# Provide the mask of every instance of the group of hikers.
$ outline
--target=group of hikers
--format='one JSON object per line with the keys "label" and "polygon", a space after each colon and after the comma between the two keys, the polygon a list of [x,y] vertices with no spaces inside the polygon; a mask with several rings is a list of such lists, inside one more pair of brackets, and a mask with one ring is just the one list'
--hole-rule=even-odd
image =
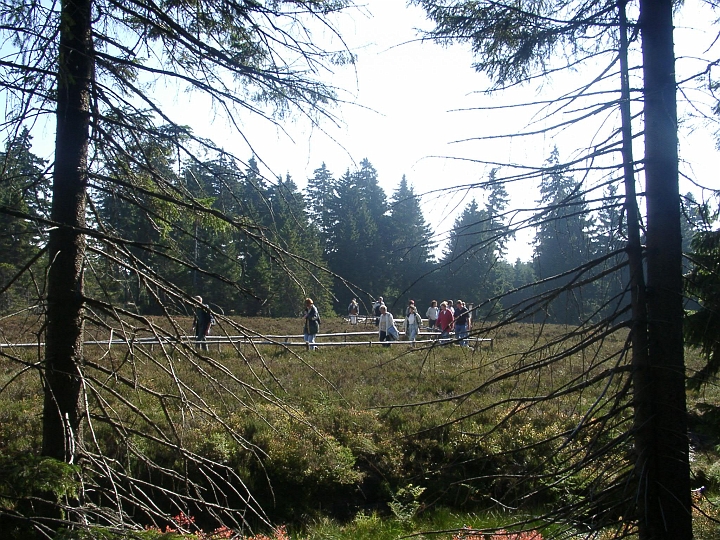
{"label": "group of hikers", "polygon": [[[440,302],[439,308],[437,300],[433,300],[425,313],[428,322],[427,329],[439,331],[441,340],[450,338],[450,334],[454,332],[459,344],[467,347],[471,321],[471,312],[462,300],[457,300],[454,307],[452,300]],[[208,350],[206,338],[210,333],[211,326],[215,324],[214,316],[208,305],[203,303],[203,298],[197,295],[194,299],[198,304],[194,315],[193,328],[198,348]],[[372,308],[381,342],[399,340],[400,333],[395,325],[395,319],[388,310],[382,297],[378,297]],[[303,336],[311,351],[316,349],[315,338],[319,331],[321,319],[317,308],[311,298],[305,298],[304,310],[301,316],[304,321]],[[422,326],[423,320],[417,309],[414,300],[410,300],[405,311],[403,330],[408,341],[415,341]],[[351,324],[356,324],[360,312],[357,299],[353,298],[347,309]]]}
{"label": "group of hikers", "polygon": [[[458,344],[462,346],[469,346],[468,340],[471,324],[471,311],[462,300],[456,300],[454,304],[452,300],[443,301],[438,305],[437,301],[433,300],[425,313],[428,323],[428,330],[439,331],[439,340],[449,340],[453,331]],[[394,317],[388,310],[382,297],[378,297],[372,308],[379,335],[379,342],[400,340],[400,333],[396,326]],[[320,327],[320,318],[319,313],[311,298],[306,298],[304,311],[302,315],[304,322],[303,337],[311,350],[316,350],[315,339]],[[410,300],[406,309],[403,324],[403,330],[407,341],[415,341],[422,326],[423,320],[417,309],[414,300]],[[353,298],[348,306],[348,314],[351,324],[357,324],[360,311],[357,299]]]}
{"label": "group of hikers", "polygon": [[[433,300],[425,313],[428,323],[428,330],[439,331],[441,340],[450,338],[452,331],[461,346],[468,346],[468,339],[471,323],[471,311],[462,300],[456,300],[454,304],[452,300],[443,301],[438,305],[437,301]],[[399,332],[395,324],[394,318],[385,305],[383,297],[378,297],[372,308],[379,334],[379,341],[399,340]],[[410,300],[406,309],[403,325],[403,331],[408,341],[415,341],[422,326],[422,318],[418,311],[414,300]],[[359,313],[359,305],[354,297],[348,307],[348,315],[352,324],[356,324]]]}

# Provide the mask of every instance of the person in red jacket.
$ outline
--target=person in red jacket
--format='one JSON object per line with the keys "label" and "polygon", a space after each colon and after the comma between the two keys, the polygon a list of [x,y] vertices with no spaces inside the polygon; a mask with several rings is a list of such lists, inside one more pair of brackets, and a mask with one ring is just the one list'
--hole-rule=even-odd
{"label": "person in red jacket", "polygon": [[438,314],[436,325],[441,331],[440,339],[446,339],[450,337],[450,333],[453,329],[453,325],[454,317],[451,311],[449,310],[446,302],[442,302],[440,306],[440,311]]}

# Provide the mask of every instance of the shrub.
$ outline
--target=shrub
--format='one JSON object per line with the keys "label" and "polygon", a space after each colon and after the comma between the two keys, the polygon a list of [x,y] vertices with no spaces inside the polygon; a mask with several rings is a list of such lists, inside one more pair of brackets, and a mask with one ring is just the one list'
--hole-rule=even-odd
{"label": "shrub", "polygon": [[493,534],[487,535],[478,530],[474,530],[468,527],[463,527],[462,531],[454,535],[453,536],[453,540],[543,540],[542,534],[535,530],[531,531],[511,532],[502,529],[497,531]]}

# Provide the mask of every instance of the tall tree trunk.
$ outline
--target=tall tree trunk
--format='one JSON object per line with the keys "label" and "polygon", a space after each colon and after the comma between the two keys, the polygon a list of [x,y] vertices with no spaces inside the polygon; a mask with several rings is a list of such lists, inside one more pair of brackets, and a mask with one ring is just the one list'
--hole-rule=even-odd
{"label": "tall tree trunk", "polygon": [[48,277],[48,300],[46,338],[42,454],[68,462],[73,462],[81,435],[83,339],[83,269],[85,250],[85,239],[82,230],[85,225],[85,216],[89,130],[90,87],[93,70],[93,52],[91,36],[91,0],[64,0],[61,7],[59,61],[57,90],[57,128],[52,200],[52,218],[57,225],[51,230],[48,247],[50,266]]}
{"label": "tall tree trunk", "polygon": [[648,348],[647,362],[634,366],[635,415],[640,540],[690,540],[692,536],[691,504],[682,326],[682,265],[678,171],[676,89],[673,39],[672,0],[641,0],[640,9],[644,78],[645,162],[647,204],[647,284]]}

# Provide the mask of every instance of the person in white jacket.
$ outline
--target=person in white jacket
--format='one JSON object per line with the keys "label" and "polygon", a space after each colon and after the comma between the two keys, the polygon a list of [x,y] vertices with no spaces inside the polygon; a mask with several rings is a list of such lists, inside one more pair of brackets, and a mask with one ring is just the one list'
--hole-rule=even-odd
{"label": "person in white jacket", "polygon": [[432,330],[436,327],[436,323],[439,312],[438,304],[436,300],[432,300],[430,307],[426,310],[426,317],[428,320],[428,328]]}
{"label": "person in white jacket", "polygon": [[408,341],[412,341],[414,342],[417,336],[422,320],[416,309],[414,305],[409,307],[408,314],[405,319],[404,326],[403,328]]}
{"label": "person in white jacket", "polygon": [[381,305],[379,309],[380,309],[380,315],[378,320],[379,338],[381,342],[394,340],[391,334],[387,333],[390,331],[391,333],[390,327],[395,328],[395,325],[393,316],[387,309],[385,305]]}

